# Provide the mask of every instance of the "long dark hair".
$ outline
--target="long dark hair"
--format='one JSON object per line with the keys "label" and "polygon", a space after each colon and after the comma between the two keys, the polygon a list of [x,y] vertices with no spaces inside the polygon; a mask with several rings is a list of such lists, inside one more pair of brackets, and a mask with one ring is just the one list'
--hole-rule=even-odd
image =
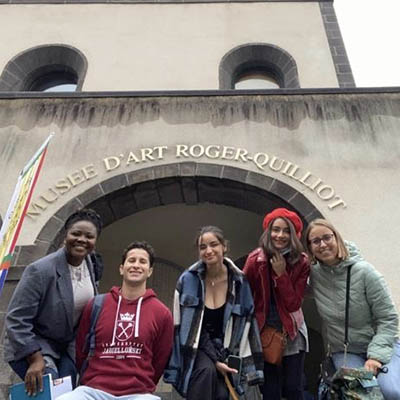
{"label": "long dark hair", "polygon": [[272,227],[275,220],[280,218],[286,222],[289,228],[290,234],[289,247],[289,251],[287,255],[287,259],[290,264],[295,264],[300,259],[301,253],[305,250],[302,244],[298,238],[294,227],[292,222],[288,218],[284,217],[278,217],[270,222],[266,230],[264,231],[259,240],[259,245],[263,250],[267,258],[270,258],[277,251],[272,243],[271,236]]}

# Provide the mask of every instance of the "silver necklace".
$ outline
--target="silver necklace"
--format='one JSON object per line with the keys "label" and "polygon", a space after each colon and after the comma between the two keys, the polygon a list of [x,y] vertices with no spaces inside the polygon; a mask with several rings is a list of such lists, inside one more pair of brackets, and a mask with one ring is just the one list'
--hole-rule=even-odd
{"label": "silver necklace", "polygon": [[210,279],[206,279],[211,285],[213,287],[217,284],[221,283],[227,280],[226,279],[224,276],[223,279],[216,279],[214,280]]}

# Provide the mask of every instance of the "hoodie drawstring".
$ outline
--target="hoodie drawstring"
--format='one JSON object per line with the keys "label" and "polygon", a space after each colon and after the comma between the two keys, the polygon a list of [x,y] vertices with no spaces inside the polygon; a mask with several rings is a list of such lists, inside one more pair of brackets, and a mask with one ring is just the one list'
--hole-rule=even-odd
{"label": "hoodie drawstring", "polygon": [[120,306],[122,299],[121,295],[119,295],[117,309],[115,318],[114,327],[113,333],[111,346],[114,346],[115,344],[115,339],[117,327],[118,316],[119,314]]}
{"label": "hoodie drawstring", "polygon": [[139,337],[139,326],[140,316],[141,306],[143,299],[143,297],[140,297],[138,303],[136,312],[135,329],[135,338],[138,337]]}

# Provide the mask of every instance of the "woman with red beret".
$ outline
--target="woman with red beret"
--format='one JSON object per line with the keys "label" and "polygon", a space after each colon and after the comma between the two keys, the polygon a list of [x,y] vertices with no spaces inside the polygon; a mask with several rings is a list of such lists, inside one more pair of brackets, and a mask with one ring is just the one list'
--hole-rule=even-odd
{"label": "woman with red beret", "polygon": [[[244,270],[251,287],[255,305],[255,312],[264,347],[265,343],[266,332],[276,332],[284,338],[285,345],[282,361],[264,362],[264,375],[263,400],[280,400],[282,395],[288,400],[303,400],[303,371],[305,354],[308,350],[308,336],[303,314],[301,307],[310,270],[309,262],[300,240],[303,224],[300,218],[296,213],[284,208],[278,208],[267,214],[264,219],[263,224],[264,233],[260,236],[259,247],[249,254],[245,265]],[[266,357],[264,352],[264,361]]]}

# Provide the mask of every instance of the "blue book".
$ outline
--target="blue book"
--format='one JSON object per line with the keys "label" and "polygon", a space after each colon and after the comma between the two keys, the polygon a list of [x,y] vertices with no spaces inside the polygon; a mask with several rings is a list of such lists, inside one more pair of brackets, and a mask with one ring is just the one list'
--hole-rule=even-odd
{"label": "blue book", "polygon": [[23,382],[13,385],[9,390],[9,399],[12,400],[52,400],[52,380],[50,375],[43,375],[43,391],[38,393],[34,396],[28,396],[25,390],[25,383]]}
{"label": "blue book", "polygon": [[59,379],[53,381],[51,375],[43,375],[43,391],[38,393],[34,396],[28,396],[25,390],[25,386],[24,382],[19,383],[12,386],[9,391],[9,400],[54,400],[63,394],[68,392],[72,390],[71,376]]}

